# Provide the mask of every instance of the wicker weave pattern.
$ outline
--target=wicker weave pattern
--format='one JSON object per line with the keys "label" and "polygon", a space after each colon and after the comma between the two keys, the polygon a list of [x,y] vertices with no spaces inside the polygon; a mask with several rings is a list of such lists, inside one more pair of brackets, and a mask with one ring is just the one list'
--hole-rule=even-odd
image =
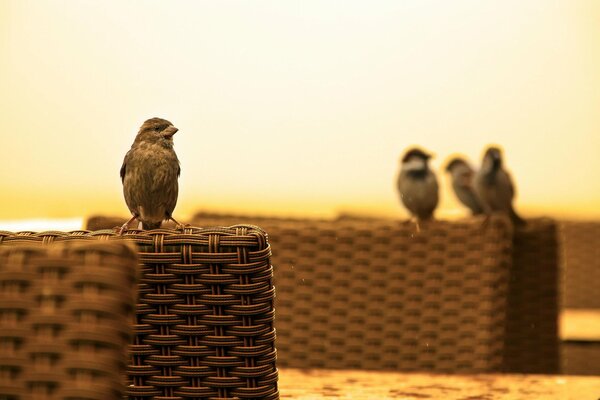
{"label": "wicker weave pattern", "polygon": [[[397,221],[365,220],[326,221],[261,219],[260,223],[269,231],[269,239],[273,247],[275,271],[279,364],[287,367],[310,368],[345,368],[463,372],[497,371],[502,369],[506,300],[511,248],[511,229],[503,219],[493,219],[487,228],[482,228],[481,220],[451,223],[439,221],[424,227],[422,232],[417,234],[414,225]],[[228,219],[204,218],[196,222],[204,224],[229,223]]]}
{"label": "wicker weave pattern", "polygon": [[562,258],[561,262],[564,276],[564,286],[563,307],[570,308],[600,308],[600,297],[599,293],[600,283],[600,222],[579,222],[565,221],[560,224],[560,234],[562,249],[561,254]]}
{"label": "wicker weave pattern", "polygon": [[[370,272],[377,257],[373,247],[376,242],[381,255],[386,254],[389,267],[380,277],[388,285],[381,290],[371,289],[362,290],[367,300],[373,292],[378,300],[389,295],[388,287],[394,282],[394,273],[401,265],[407,272],[412,284],[402,283],[413,294],[396,318],[413,325],[422,326],[424,305],[414,300],[419,299],[430,303],[433,297],[431,285],[446,284],[446,281],[430,281],[432,275],[409,275],[414,271],[425,268],[443,272],[445,263],[478,262],[487,258],[496,258],[497,266],[509,269],[510,286],[507,292],[503,292],[507,297],[506,309],[497,311],[506,317],[497,329],[505,330],[504,359],[500,371],[539,373],[559,373],[560,357],[558,339],[559,278],[556,223],[550,219],[530,220],[527,227],[514,232],[514,243],[506,246],[498,236],[510,237],[510,233],[483,233],[474,225],[467,229],[469,222],[435,222],[442,233],[423,232],[427,245],[423,246],[406,236],[413,231],[413,226],[381,220],[294,221],[262,218],[255,219],[270,232],[270,240],[274,247],[275,280],[278,287],[278,345],[281,365],[297,367],[317,366],[378,368],[376,362],[357,361],[347,362],[347,355],[336,363],[322,356],[323,345],[308,347],[309,356],[299,354],[307,348],[304,339],[290,340],[288,335],[297,329],[286,317],[289,307],[293,308],[290,315],[297,315],[298,303],[304,302],[306,309],[316,306],[310,294],[314,289],[323,291],[323,285],[315,282],[333,272],[333,281],[349,281],[375,279],[373,275],[354,275],[350,278],[343,278],[338,268],[322,267],[332,263],[331,258],[343,257],[354,270],[364,269]],[[424,348],[403,363],[389,363],[384,366],[392,369],[446,371],[452,364],[456,368],[455,356],[444,356],[453,361],[448,363],[423,361],[432,348]],[[491,239],[501,248],[512,248],[510,260],[497,255],[499,251],[485,249]],[[198,224],[226,223],[234,217],[217,218],[199,214]],[[311,279],[308,288],[294,287],[289,295],[286,285],[293,279]],[[375,337],[374,344],[381,340],[383,329],[378,332],[359,323],[357,329]],[[406,231],[393,232],[394,239],[385,236],[381,228],[390,225]],[[415,351],[415,342],[405,341],[395,352]],[[312,236],[320,236],[318,246],[313,238],[307,238],[301,232],[311,229],[317,232]],[[347,319],[340,319],[336,329],[350,329],[352,323]],[[465,281],[459,289],[460,294],[472,290]],[[475,295],[488,296],[483,287],[473,290]],[[468,276],[482,271],[470,271],[461,266],[462,273]],[[319,361],[298,362],[305,357],[318,357]],[[478,330],[490,329],[491,324],[485,324],[472,328]],[[356,339],[354,352],[358,354],[360,340]],[[457,312],[474,312],[467,306]],[[429,318],[437,324],[445,319]],[[481,370],[459,367],[459,371]],[[479,324],[482,320],[476,317],[473,321]],[[500,287],[488,290],[504,290]],[[443,258],[439,263],[435,257]],[[326,239],[333,236],[336,240]]]}
{"label": "wicker weave pattern", "polygon": [[[249,226],[236,226],[228,228],[212,228],[208,229],[188,228],[183,233],[169,230],[157,230],[146,232],[130,231],[124,236],[137,244],[142,265],[142,276],[139,288],[140,296],[136,312],[135,339],[131,349],[131,363],[128,368],[130,383],[128,394],[132,400],[152,399],[161,400],[205,399],[278,399],[273,305],[274,291],[270,261],[270,249],[264,232],[258,228]],[[22,233],[17,235],[0,232],[3,241],[67,241],[77,237],[88,238],[114,238],[112,231],[80,231],[69,233]]]}
{"label": "wicker weave pattern", "polygon": [[0,251],[0,398],[26,400],[84,399],[93,400],[121,399],[124,393],[123,376],[126,364],[126,350],[131,338],[131,322],[133,318],[136,292],[137,258],[134,249],[124,243],[101,244],[95,243],[71,243],[67,245],[42,246],[36,243],[19,246],[1,246]]}
{"label": "wicker weave pattern", "polygon": [[560,358],[558,328],[559,292],[559,277],[557,225],[553,220],[529,220],[526,228],[515,230],[513,262],[511,267],[508,303],[505,364],[507,371],[529,373],[558,373],[560,369]]}

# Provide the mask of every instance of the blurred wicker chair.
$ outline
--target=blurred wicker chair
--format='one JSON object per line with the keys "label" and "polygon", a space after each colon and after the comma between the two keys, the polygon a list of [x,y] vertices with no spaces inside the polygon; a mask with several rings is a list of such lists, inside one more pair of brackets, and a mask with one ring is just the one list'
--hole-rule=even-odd
{"label": "blurred wicker chair", "polygon": [[[600,221],[562,221],[560,225],[561,265],[563,297],[562,308],[581,311],[593,311],[600,312],[600,298],[598,294],[600,286]],[[588,340],[581,340],[577,338],[568,338],[562,342],[562,369],[564,373],[573,374],[600,375],[600,341]]]}
{"label": "blurred wicker chair", "polygon": [[[84,229],[91,231],[119,228],[131,217],[129,216],[112,216],[94,215],[87,218],[85,224]],[[176,227],[176,224],[170,220],[162,223],[162,229],[172,229]],[[138,226],[138,221],[134,220],[128,226],[129,229],[136,229]]]}
{"label": "blurred wicker chair", "polygon": [[137,259],[135,249],[125,243],[74,243],[46,246],[36,243],[17,246],[0,246],[0,398],[15,400],[52,400],[75,399],[97,400],[122,399],[124,392],[124,376],[136,295]]}
{"label": "blurred wicker chair", "polygon": [[[109,216],[94,215],[87,218],[85,224],[84,229],[92,231],[108,229],[112,229],[116,227],[119,227],[125,223],[129,218],[125,217]],[[129,228],[134,228],[134,225],[137,226],[137,224],[135,221],[129,224]]]}
{"label": "blurred wicker chair", "polygon": [[[237,226],[228,228],[199,229],[190,227],[183,232],[170,230],[128,231],[124,237],[137,245],[142,266],[133,343],[130,348],[130,362],[128,369],[129,384],[126,392],[131,400],[153,399],[174,400],[209,398],[278,400],[276,360],[273,299],[272,270],[270,262],[270,249],[264,232],[257,227]],[[111,230],[97,231],[22,233],[0,232],[0,243],[23,242],[68,242],[74,240],[122,239]]]}
{"label": "blurred wicker chair", "polygon": [[[349,368],[391,370],[425,370],[441,372],[477,372],[498,371],[502,369],[508,283],[512,244],[510,225],[503,219],[494,218],[486,229],[482,228],[481,220],[454,222],[436,221],[423,227],[423,231],[417,234],[413,223],[386,220],[340,219],[335,221],[291,220],[261,218],[251,220],[267,229],[274,254],[279,365],[302,368]],[[204,225],[230,223],[232,217],[205,216],[194,222]]]}
{"label": "blurred wicker chair", "polygon": [[[510,372],[559,373],[558,313],[559,287],[556,223],[550,220],[531,220],[525,229],[514,232],[500,220],[495,220],[492,230],[480,230],[481,220],[454,222],[435,221],[433,229],[416,236],[413,225],[389,220],[357,218],[341,218],[332,221],[296,220],[273,218],[198,214],[195,221],[198,225],[225,224],[235,220],[259,224],[269,232],[274,251],[275,282],[278,289],[277,308],[278,346],[281,366],[360,368],[469,372],[487,370],[497,370]],[[502,348],[503,360],[499,365],[495,360],[474,366],[472,358],[467,362],[457,361],[456,355],[440,355],[442,351],[468,351],[473,359],[483,346],[475,347],[471,339],[465,339],[466,345],[458,339],[444,340],[454,344],[441,351],[438,342],[422,339],[419,329],[439,330],[446,321],[470,313],[482,313],[461,329],[503,331],[489,335]],[[510,286],[485,287],[485,279],[479,287],[471,288],[465,278],[493,270],[499,280],[510,277]],[[495,321],[486,321],[488,311],[473,309],[463,293],[488,299],[503,295],[505,303],[495,298]],[[428,307],[447,292],[460,294],[449,298],[443,309],[458,307],[452,314],[429,315]],[[392,354],[405,355],[405,360],[367,361],[381,359],[382,355],[393,358]],[[350,312],[337,309],[352,304],[352,312],[367,315],[349,319]],[[293,336],[318,329],[311,339]],[[384,337],[397,343],[381,350]],[[403,333],[387,333],[391,326],[397,326]],[[317,317],[317,328],[305,320]],[[431,358],[435,352],[446,361]],[[381,322],[382,311],[388,319],[386,323]],[[401,291],[405,297],[390,296]],[[471,271],[467,265],[480,265]],[[412,336],[412,342],[402,335]],[[491,270],[482,270],[483,264]]]}
{"label": "blurred wicker chair", "polygon": [[564,221],[560,223],[561,261],[564,283],[563,307],[567,308],[588,309],[600,309],[600,298],[598,294],[600,286],[600,221]]}

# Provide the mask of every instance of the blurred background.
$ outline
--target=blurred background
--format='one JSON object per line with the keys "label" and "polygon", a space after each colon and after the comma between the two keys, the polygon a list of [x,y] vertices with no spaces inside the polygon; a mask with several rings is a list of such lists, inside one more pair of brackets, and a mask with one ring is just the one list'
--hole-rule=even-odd
{"label": "blurred background", "polygon": [[174,216],[182,222],[198,211],[318,217],[346,213],[406,218],[394,188],[401,152],[416,143],[437,154],[432,164],[441,182],[441,202],[436,215],[445,219],[467,215],[452,193],[442,167],[449,156],[460,152],[478,166],[484,146],[494,142],[504,147],[507,166],[517,186],[516,208],[526,217],[546,216],[574,219],[600,219],[600,112],[600,2],[590,0],[477,2],[473,1],[346,1],[266,1],[254,2],[1,0],[0,7],[0,108],[1,112],[0,229],[78,228],[85,216],[92,214],[129,215],[123,199],[119,171],[123,159],[144,119],[157,116],[171,120],[179,129],[174,144],[182,166],[179,201]]}
{"label": "blurred background", "polygon": [[[564,373],[600,374],[600,306],[597,299],[600,219],[600,2],[595,0],[420,1],[118,1],[0,0],[0,230],[79,230],[90,215],[128,216],[118,170],[143,120],[156,116],[170,120],[179,130],[174,139],[181,166],[179,201],[173,216],[181,222],[206,223],[210,219],[194,218],[195,213],[326,219],[341,214],[391,218],[408,218],[397,196],[395,182],[402,153],[415,144],[436,154],[431,164],[441,185],[437,218],[456,219],[469,214],[456,200],[444,168],[449,156],[463,154],[477,167],[487,144],[500,144],[517,189],[515,208],[525,219],[546,216],[560,220],[561,328]],[[534,250],[554,252],[558,247],[534,246]]]}

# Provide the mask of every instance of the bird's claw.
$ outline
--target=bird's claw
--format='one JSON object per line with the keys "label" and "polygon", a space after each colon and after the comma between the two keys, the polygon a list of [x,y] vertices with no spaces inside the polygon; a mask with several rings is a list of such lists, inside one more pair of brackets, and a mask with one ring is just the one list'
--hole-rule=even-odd
{"label": "bird's claw", "polygon": [[191,224],[185,224],[181,223],[172,217],[169,217],[169,219],[175,223],[176,229],[177,230],[179,230],[184,231],[186,227],[191,227]]}
{"label": "bird's claw", "polygon": [[120,236],[123,236],[124,232],[128,229],[129,225],[133,220],[137,218],[136,214],[135,216],[134,214],[132,217],[121,226],[118,232],[119,237]]}
{"label": "bird's claw", "polygon": [[184,224],[180,223],[177,223],[176,228],[178,230],[184,231],[187,228],[191,227],[192,225],[188,223]]}
{"label": "bird's claw", "polygon": [[409,223],[414,224],[415,230],[415,232],[417,235],[421,233],[420,222],[418,218],[413,216],[409,219]]}
{"label": "bird's claw", "polygon": [[482,230],[486,230],[488,227],[490,223],[491,216],[490,214],[486,214],[481,224],[481,228]]}
{"label": "bird's claw", "polygon": [[124,232],[127,230],[128,226],[128,224],[125,224],[119,228],[118,233],[119,236],[123,236]]}

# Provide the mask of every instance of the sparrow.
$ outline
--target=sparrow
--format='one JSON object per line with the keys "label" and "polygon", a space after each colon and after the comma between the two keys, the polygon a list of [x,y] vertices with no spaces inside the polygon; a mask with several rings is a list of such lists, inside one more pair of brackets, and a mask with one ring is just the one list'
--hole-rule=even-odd
{"label": "sparrow", "polygon": [[475,171],[467,161],[459,157],[455,157],[450,161],[446,167],[446,171],[450,174],[452,182],[452,187],[455,194],[461,203],[471,210],[472,215],[484,214],[484,208],[473,187],[473,179]]}
{"label": "sparrow", "polygon": [[521,226],[526,223],[515,211],[512,204],[515,192],[513,184],[510,176],[503,168],[502,155],[499,147],[491,146],[486,151],[483,158],[481,167],[474,176],[474,185],[475,191],[480,199],[486,213],[495,212],[502,212],[507,214],[513,222],[513,224]]}
{"label": "sparrow", "polygon": [[173,220],[177,225],[182,226],[171,216],[178,199],[178,178],[180,174],[180,164],[173,147],[173,136],[178,130],[171,122],[160,118],[153,118],[145,121],[140,128],[130,150],[126,154],[120,171],[120,175],[123,185],[123,192],[126,203],[133,217],[121,227],[121,235],[130,222],[137,219],[145,230],[159,228],[163,220]]}
{"label": "sparrow", "polygon": [[417,220],[427,220],[432,218],[435,209],[438,203],[438,184],[435,174],[429,169],[428,162],[430,155],[417,148],[412,148],[405,153],[401,161],[401,168],[397,180],[397,187],[402,203]]}

